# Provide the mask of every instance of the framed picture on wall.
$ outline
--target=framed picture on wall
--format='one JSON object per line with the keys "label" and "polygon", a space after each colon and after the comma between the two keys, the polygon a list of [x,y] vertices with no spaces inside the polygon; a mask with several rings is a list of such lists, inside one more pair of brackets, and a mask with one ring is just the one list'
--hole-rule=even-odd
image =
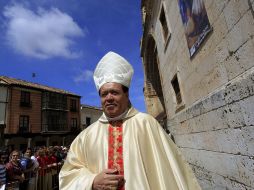
{"label": "framed picture on wall", "polygon": [[189,49],[190,56],[192,57],[198,49],[204,40],[205,38],[212,29],[210,25],[206,10],[204,4],[203,0],[178,0],[178,3],[181,16],[184,27],[185,35],[187,40],[187,44]]}

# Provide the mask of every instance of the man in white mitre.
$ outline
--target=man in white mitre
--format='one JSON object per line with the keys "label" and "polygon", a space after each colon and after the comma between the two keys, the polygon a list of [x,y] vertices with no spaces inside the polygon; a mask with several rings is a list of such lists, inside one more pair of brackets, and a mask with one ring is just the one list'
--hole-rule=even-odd
{"label": "man in white mitre", "polygon": [[99,62],[94,73],[94,79],[100,98],[103,110],[102,116],[94,123],[80,133],[72,143],[65,162],[59,174],[60,190],[199,190],[200,188],[194,175],[191,169],[169,136],[164,131],[158,122],[150,115],[137,111],[130,103],[128,91],[133,73],[133,68],[123,57],[113,52],[108,52]]}

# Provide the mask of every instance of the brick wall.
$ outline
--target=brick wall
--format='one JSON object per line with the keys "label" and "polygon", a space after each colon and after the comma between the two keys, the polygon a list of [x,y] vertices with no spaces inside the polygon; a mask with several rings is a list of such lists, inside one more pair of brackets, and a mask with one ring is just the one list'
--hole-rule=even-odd
{"label": "brick wall", "polygon": [[[19,119],[20,115],[28,115],[29,119],[30,131],[34,133],[37,133],[41,131],[41,92],[32,90],[17,88],[11,88],[10,91],[9,112],[9,116],[8,121],[9,119],[9,124],[6,129],[6,132],[11,134],[15,133],[14,134],[18,132],[19,124]],[[30,92],[30,95],[31,107],[21,107],[20,104],[21,90],[28,91]]]}

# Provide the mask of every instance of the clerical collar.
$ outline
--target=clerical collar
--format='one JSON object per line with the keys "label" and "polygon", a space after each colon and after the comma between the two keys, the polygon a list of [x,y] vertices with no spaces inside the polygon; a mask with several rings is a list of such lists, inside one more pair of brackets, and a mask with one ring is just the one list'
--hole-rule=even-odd
{"label": "clerical collar", "polygon": [[118,116],[113,118],[109,117],[106,116],[105,113],[103,113],[109,122],[114,121],[118,121],[123,119],[123,117],[124,119],[126,115],[129,109],[130,108],[126,109],[126,111],[122,113],[122,114]]}

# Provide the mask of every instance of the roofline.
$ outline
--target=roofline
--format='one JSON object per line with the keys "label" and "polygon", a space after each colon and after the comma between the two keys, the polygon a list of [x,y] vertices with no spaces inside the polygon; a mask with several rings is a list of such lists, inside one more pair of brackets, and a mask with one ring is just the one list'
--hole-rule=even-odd
{"label": "roofline", "polygon": [[81,104],[81,108],[95,109],[102,111],[102,108],[100,107],[92,106],[84,104]]}
{"label": "roofline", "polygon": [[[52,87],[41,84],[35,83],[20,79],[13,78],[5,76],[0,76],[0,79],[6,82],[7,83],[2,85],[4,85],[18,87],[24,87],[28,89],[32,89],[42,91],[54,92],[56,93],[68,95],[77,97],[81,98],[81,96],[70,92],[66,91],[65,90]],[[15,80],[28,83],[27,85],[21,84],[15,84],[14,82],[14,84],[9,81],[8,82],[8,77],[11,80]],[[42,86],[48,88],[50,89],[45,89],[38,87],[30,86],[29,83]],[[61,92],[62,91],[64,92]]]}

